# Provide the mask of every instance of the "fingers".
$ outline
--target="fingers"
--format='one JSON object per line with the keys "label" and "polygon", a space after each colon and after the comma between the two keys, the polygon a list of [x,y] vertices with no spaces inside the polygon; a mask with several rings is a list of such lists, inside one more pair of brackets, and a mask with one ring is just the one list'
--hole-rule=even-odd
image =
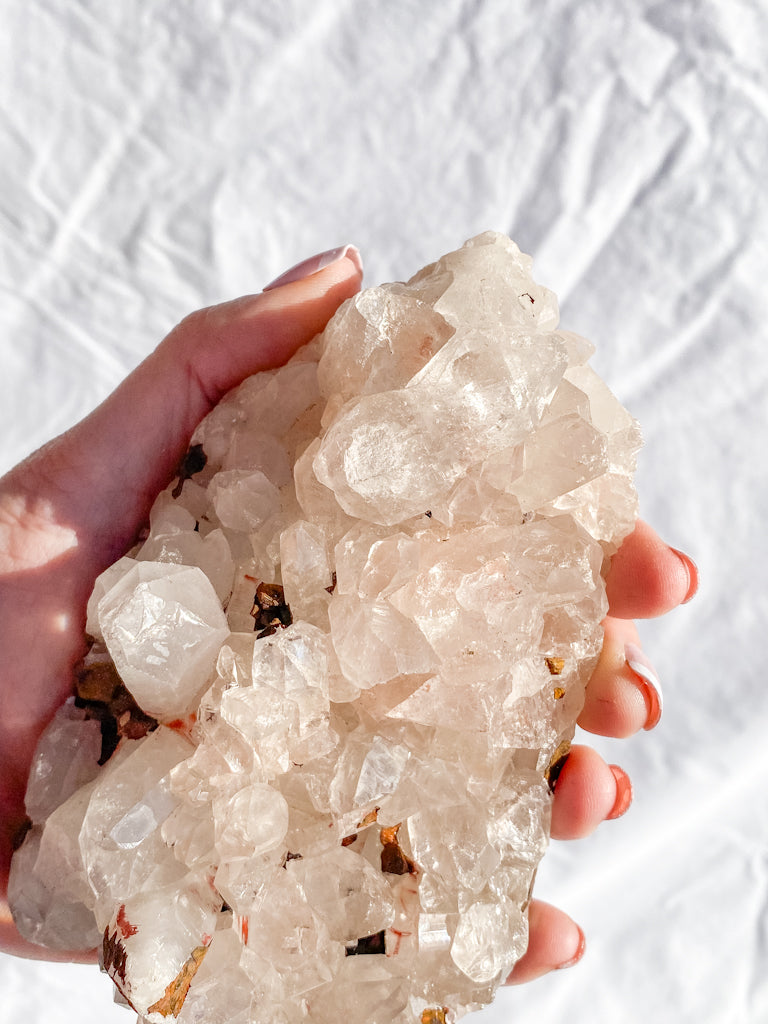
{"label": "fingers", "polygon": [[[341,303],[359,290],[362,277],[362,265],[356,249],[346,246],[335,261],[306,276],[296,279],[291,275],[303,265],[289,272],[262,292],[193,313],[174,329],[155,354],[167,360],[165,372],[174,373],[180,365],[200,391],[191,395],[189,433],[212,406],[230,389],[252,373],[282,365],[301,347],[324,328]],[[304,263],[311,269],[318,257]]]}
{"label": "fingers", "polygon": [[542,901],[533,900],[528,909],[529,929],[529,942],[527,951],[516,964],[506,984],[515,985],[531,981],[553,970],[566,968],[578,962],[584,954],[586,945],[584,934],[578,925],[562,911]]}
{"label": "fingers", "polygon": [[686,555],[666,545],[650,526],[640,520],[613,557],[606,583],[610,614],[619,618],[645,618],[659,616],[694,597],[698,586],[698,571],[693,561]]}
{"label": "fingers", "polygon": [[[591,834],[603,820],[620,817],[628,808],[633,797],[630,779],[620,767],[606,764],[591,747],[573,746],[557,780],[552,808],[551,836],[555,839],[578,839]],[[513,985],[529,982],[553,970],[566,968],[579,962],[585,952],[586,942],[581,928],[564,912],[548,904],[535,900],[529,906],[529,944],[526,952],[516,965],[506,984]]]}
{"label": "fingers", "polygon": [[[590,747],[574,745],[557,779],[552,808],[551,835],[553,839],[568,840],[582,838],[592,833],[602,821],[619,817],[629,808],[632,798],[631,782],[625,772],[617,766],[608,764]],[[518,984],[530,981],[553,970],[571,966],[580,960],[585,950],[584,934],[576,923],[564,913],[551,905],[533,900],[529,909],[529,945],[526,953],[516,965],[507,983]]]}
{"label": "fingers", "polygon": [[636,528],[613,557],[606,583],[610,614],[604,622],[605,636],[600,659],[587,688],[585,704],[578,721],[581,727],[593,733],[617,737],[630,736],[641,728],[651,729],[659,722],[662,708],[661,686],[656,672],[640,648],[638,635],[632,618],[660,615],[693,598],[698,587],[698,572],[694,563],[688,556],[667,546],[645,522],[638,521]]}
{"label": "fingers", "polygon": [[604,620],[604,642],[598,663],[587,687],[584,706],[577,722],[584,729],[595,734],[622,738],[632,735],[641,729],[652,729],[659,723],[662,709],[662,689],[657,674],[640,648],[637,631],[632,620],[609,617]]}
{"label": "fingers", "polygon": [[602,821],[618,818],[626,812],[632,800],[632,787],[628,777],[619,766],[609,765],[591,747],[574,745],[557,779],[552,807],[551,835],[553,839],[572,840],[586,837],[592,833]]}
{"label": "fingers", "polygon": [[181,322],[160,345],[92,415],[16,469],[11,485],[19,484],[39,497],[48,487],[58,522],[66,522],[77,534],[80,546],[93,554],[95,562],[105,566],[130,545],[155,496],[171,479],[196,425],[224,393],[254,372],[279,366],[322,329],[341,303],[360,288],[361,264],[354,249],[301,280],[293,280],[269,290],[196,312]]}

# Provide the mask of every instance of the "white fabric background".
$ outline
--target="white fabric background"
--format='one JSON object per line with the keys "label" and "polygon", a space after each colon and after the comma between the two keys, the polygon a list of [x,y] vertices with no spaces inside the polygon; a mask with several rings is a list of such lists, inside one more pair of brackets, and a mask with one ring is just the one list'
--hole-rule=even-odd
{"label": "white fabric background", "polygon": [[[598,746],[632,773],[636,794],[631,813],[579,844],[554,844],[540,875],[537,894],[566,908],[586,929],[589,949],[580,967],[501,994],[478,1022],[759,1024],[768,1021],[768,744],[766,533],[768,222],[764,177],[768,159],[768,13],[762,0],[387,0],[4,0],[0,38],[0,468],[5,468],[89,410],[192,308],[260,287],[303,256],[351,240],[364,251],[367,284],[404,277],[484,228],[504,229],[535,257],[536,277],[561,295],[563,323],[598,343],[597,367],[644,426],[646,445],[639,476],[643,513],[670,542],[691,552],[701,566],[702,588],[695,602],[641,632],[666,686],[666,715],[656,732]],[[0,957],[0,1021],[55,1024],[129,1023],[132,1015],[110,1005],[109,983],[93,968],[41,965]]]}

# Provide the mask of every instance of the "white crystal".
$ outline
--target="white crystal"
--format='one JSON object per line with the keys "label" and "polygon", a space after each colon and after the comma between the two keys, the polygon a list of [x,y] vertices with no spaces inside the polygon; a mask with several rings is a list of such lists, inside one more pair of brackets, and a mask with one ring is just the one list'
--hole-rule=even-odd
{"label": "white crystal", "polygon": [[292,870],[279,870],[280,874],[275,873],[267,893],[259,895],[251,905],[248,916],[252,926],[248,929],[241,965],[255,983],[263,986],[267,998],[276,1002],[302,995],[331,980],[344,958],[344,947],[341,942],[331,939],[327,928],[318,914],[312,909],[306,893]]}
{"label": "white crystal", "polygon": [[195,528],[196,522],[190,515],[186,530],[171,529],[170,524],[164,521],[154,528],[137,554],[137,559],[144,561],[167,562],[200,567],[213,585],[220,602],[226,603],[232,590],[234,563],[226,537],[221,529],[212,530],[204,536]]}
{"label": "white crystal", "polygon": [[349,848],[337,847],[325,856],[306,858],[291,864],[293,872],[299,881],[313,910],[323,921],[332,939],[346,943],[356,941],[359,937],[373,934],[392,925],[395,914],[395,903],[392,889],[381,872],[374,869],[370,862]]}
{"label": "white crystal", "polygon": [[15,922],[22,935],[30,941],[56,949],[72,950],[93,948],[100,942],[101,933],[93,914],[95,897],[88,883],[78,839],[81,826],[88,807],[93,787],[92,782],[76,792],[50,815],[42,826],[35,826],[28,835],[22,847],[13,858],[8,885],[8,898],[14,909]]}
{"label": "white crystal", "polygon": [[122,849],[133,849],[154,832],[168,817],[179,803],[170,792],[169,780],[163,779],[143,796],[114,826],[109,835],[116,845]]}
{"label": "white crystal", "polygon": [[214,665],[218,651],[229,630],[220,602],[209,580],[199,568],[159,562],[138,562],[99,601],[98,614],[102,635],[121,677],[143,710],[156,717],[174,718],[187,712],[199,696]]}
{"label": "white crystal", "polygon": [[327,628],[328,612],[331,596],[327,589],[332,586],[332,574],[326,536],[321,526],[300,519],[285,528],[280,537],[280,558],[282,582],[285,590],[285,596],[295,618]]}
{"label": "white crystal", "polygon": [[[367,394],[393,390],[405,386],[429,361],[455,331],[443,317],[424,302],[405,294],[398,294],[385,288],[367,288],[354,303],[346,304],[328,327],[324,335],[323,353],[318,365],[318,380],[321,391],[326,396],[337,394],[345,401]],[[351,338],[356,346],[353,352],[350,346]]]}
{"label": "white crystal", "polygon": [[123,739],[102,769],[96,726],[71,708],[60,712],[42,742],[27,796],[38,822],[12,862],[10,898],[20,929],[35,941],[70,946],[103,935],[106,966],[124,996],[150,1024],[176,1016],[180,1024],[322,1024],[344,1017],[361,1024],[415,1024],[455,1019],[488,1002],[528,943],[526,913],[536,868],[548,842],[551,796],[547,773],[567,748],[602,641],[607,560],[635,523],[636,499],[631,479],[640,438],[636,424],[587,364],[593,346],[558,327],[556,298],[530,278],[531,260],[501,235],[486,232],[408,281],[368,290],[345,303],[323,333],[282,369],[253,376],[227,396],[194,433],[206,465],[157,498],[145,542],[100,577],[88,608],[88,633],[105,641],[117,670],[143,711],[165,724],[122,709],[116,727],[144,739]]}
{"label": "white crystal", "polygon": [[216,515],[223,526],[246,533],[256,530],[270,518],[280,508],[280,497],[278,489],[261,470],[229,470],[218,473],[211,482],[209,490]]}
{"label": "white crystal", "polygon": [[451,947],[451,957],[462,972],[474,981],[481,983],[504,980],[516,959],[524,952],[527,945],[527,931],[526,920],[520,909],[503,896],[498,902],[491,903],[479,902],[471,904],[460,916]]}
{"label": "white crystal", "polygon": [[192,875],[170,888],[141,893],[120,902],[105,929],[104,949],[105,967],[110,970],[122,994],[133,1008],[150,1024],[163,1024],[171,1016],[176,1016],[181,1006],[178,989],[186,976],[193,977],[206,954],[214,933],[220,901],[206,879]]}
{"label": "white crystal", "polygon": [[57,712],[38,744],[33,760],[25,798],[26,811],[34,823],[46,818],[78,789],[94,779],[98,773],[102,742],[100,722],[89,718],[84,710],[78,709],[71,698]]}
{"label": "white crystal", "polygon": [[255,783],[239,789],[231,798],[223,797],[214,801],[213,808],[216,830],[216,845],[221,859],[225,861],[259,855],[279,846],[287,831],[289,818],[289,808],[281,794],[265,783]]}
{"label": "white crystal", "polygon": [[103,640],[98,615],[98,608],[101,600],[112,587],[135,566],[137,560],[128,556],[124,556],[104,571],[97,579],[87,605],[87,611],[86,630],[87,634],[99,640]]}
{"label": "white crystal", "polygon": [[232,927],[217,930],[195,977],[193,985],[178,1017],[178,1024],[250,1024],[249,1013],[252,997],[250,981],[239,966],[240,939]]}
{"label": "white crystal", "polygon": [[103,928],[105,916],[111,916],[112,903],[125,900],[145,890],[174,880],[181,875],[181,866],[163,840],[158,827],[151,829],[134,845],[122,847],[114,840],[113,832],[124,820],[169,773],[173,767],[189,756],[192,748],[188,742],[171,730],[161,727],[144,739],[136,741],[124,741],[96,781],[79,834],[79,842],[88,881],[97,898],[97,918]]}

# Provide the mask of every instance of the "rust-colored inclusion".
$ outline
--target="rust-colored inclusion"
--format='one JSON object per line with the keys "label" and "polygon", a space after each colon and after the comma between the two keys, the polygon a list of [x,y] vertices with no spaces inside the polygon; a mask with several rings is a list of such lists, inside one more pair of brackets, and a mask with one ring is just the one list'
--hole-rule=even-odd
{"label": "rust-colored inclusion", "polygon": [[421,1024],[447,1024],[448,1007],[425,1008],[422,1012],[421,1017]]}
{"label": "rust-colored inclusion", "polygon": [[254,597],[254,601],[250,614],[254,619],[254,630],[258,632],[258,639],[274,634],[278,628],[285,628],[293,623],[291,609],[285,602],[284,591],[282,586],[276,583],[267,583],[262,581],[258,583]]}
{"label": "rust-colored inclusion", "polygon": [[121,738],[140,739],[158,727],[158,721],[143,711],[123,683],[111,659],[105,654],[102,659],[87,665],[83,663],[76,669],[75,688],[75,705],[85,710],[87,718],[100,721],[102,740],[99,764],[106,764]]}
{"label": "rust-colored inclusion", "polygon": [[111,936],[107,927],[104,933],[103,944],[102,948],[104,969],[123,992],[123,990],[118,981],[125,983],[125,977],[127,961],[127,954],[117,930]]}
{"label": "rust-colored inclusion", "polygon": [[548,784],[550,791],[554,792],[557,780],[570,752],[570,741],[566,740],[559,744],[553,754],[548,767],[544,773],[544,777]]}
{"label": "rust-colored inclusion", "polygon": [[413,861],[405,854],[400,845],[397,837],[402,823],[398,824],[389,828],[382,828],[380,834],[380,840],[382,844],[381,859],[381,868],[384,873],[400,875],[416,873],[416,867]]}
{"label": "rust-colored inclusion", "polygon": [[148,1008],[147,1014],[156,1012],[165,1017],[178,1015],[183,1005],[194,977],[207,951],[208,946],[200,946],[194,949],[177,976],[167,987],[163,996]]}

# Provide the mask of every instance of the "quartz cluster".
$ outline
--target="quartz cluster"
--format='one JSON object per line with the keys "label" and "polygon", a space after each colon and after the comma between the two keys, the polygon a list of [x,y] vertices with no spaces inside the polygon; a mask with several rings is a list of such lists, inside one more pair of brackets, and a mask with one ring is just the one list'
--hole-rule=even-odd
{"label": "quartz cluster", "polygon": [[281,369],[252,376],[226,397],[199,426],[175,484],[157,498],[144,539],[98,579],[87,612],[92,649],[79,670],[76,695],[62,708],[39,743],[26,802],[33,825],[14,858],[9,892],[18,928],[34,942],[65,949],[99,946],[120,998],[151,1024],[337,1024],[445,1024],[488,1002],[528,943],[526,913],[536,868],[548,842],[551,791],[601,647],[607,564],[637,515],[633,477],[639,427],[588,365],[591,343],[558,328],[557,299],[531,279],[531,261],[507,238],[489,231],[402,283],[368,289],[344,304],[324,332]]}

